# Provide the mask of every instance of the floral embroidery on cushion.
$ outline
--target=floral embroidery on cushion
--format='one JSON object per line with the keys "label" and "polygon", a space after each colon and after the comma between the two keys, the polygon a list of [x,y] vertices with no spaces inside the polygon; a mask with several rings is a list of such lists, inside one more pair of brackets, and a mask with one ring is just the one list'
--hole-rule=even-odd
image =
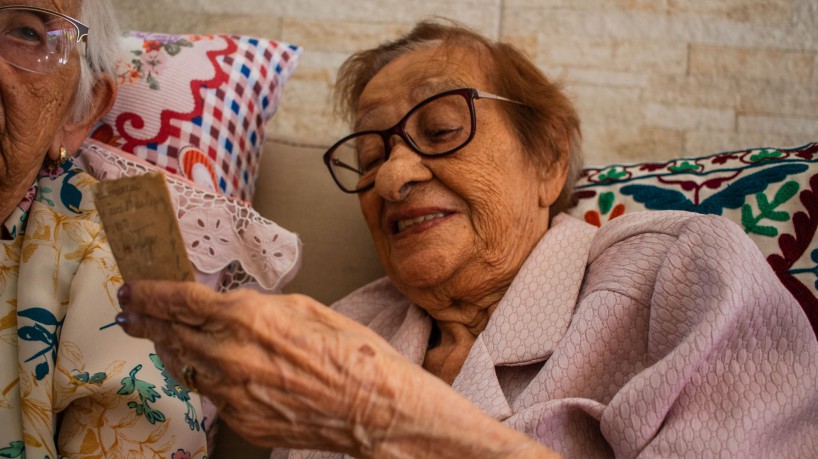
{"label": "floral embroidery on cushion", "polygon": [[700,165],[694,164],[688,161],[682,161],[682,163],[677,165],[668,166],[668,170],[675,173],[692,172],[697,172],[701,170],[702,166]]}
{"label": "floral embroidery on cushion", "polygon": [[621,180],[627,178],[628,174],[627,173],[616,168],[612,168],[604,172],[599,175],[599,182],[612,182]]}
{"label": "floral embroidery on cushion", "polygon": [[[739,176],[715,178],[698,183],[692,180],[683,180],[677,181],[658,176],[659,183],[681,186],[682,191],[674,190],[652,185],[625,185],[619,190],[622,194],[631,196],[648,209],[665,210],[682,210],[708,214],[722,215],[725,208],[738,209],[744,204],[747,195],[760,193],[767,188],[769,184],[780,182],[790,175],[803,172],[807,169],[807,165],[798,164],[784,165],[762,170],[748,176],[739,178],[734,181],[731,178]],[[728,183],[725,188],[703,199],[700,192],[705,188],[716,189],[724,183]],[[689,198],[683,191],[693,191],[693,195]]]}
{"label": "floral embroidery on cushion", "polygon": [[604,225],[604,216],[609,214],[608,221],[624,211],[649,210],[681,210],[707,214],[721,215],[739,224],[759,247],[778,276],[804,309],[818,335],[818,244],[814,239],[818,222],[818,142],[790,149],[764,148],[726,152],[708,156],[676,159],[663,163],[644,163],[629,165],[609,165],[598,168],[586,168],[577,184],[575,195],[578,204],[569,212],[593,225]]}
{"label": "floral embroidery on cushion", "polygon": [[248,202],[252,198],[267,122],[276,111],[283,87],[296,65],[302,51],[299,47],[270,40],[228,35],[172,35],[131,31],[124,36],[122,41],[124,52],[117,65],[120,87],[114,106],[93,131],[92,138],[124,150],[172,174],[185,174],[181,151],[189,147],[196,150],[209,162],[216,190],[228,196]]}
{"label": "floral embroidery on cushion", "polygon": [[753,154],[749,157],[749,161],[755,163],[759,163],[766,160],[777,159],[781,158],[783,155],[782,151],[774,150],[763,149],[757,153]]}
{"label": "floral embroidery on cushion", "polygon": [[[178,52],[174,57],[173,67],[162,74],[144,74],[137,71],[139,78],[131,81],[123,81],[114,106],[102,121],[113,128],[113,140],[120,140],[115,145],[160,166],[172,166],[175,173],[177,169],[173,164],[163,164],[160,157],[151,157],[145,149],[151,150],[150,146],[164,144],[181,134],[179,123],[191,122],[202,115],[205,103],[202,92],[212,88],[218,88],[228,82],[230,74],[221,63],[223,59],[236,51],[237,44],[227,37],[198,42],[186,52]],[[178,36],[159,34],[144,34],[136,32],[126,36],[123,41],[126,48],[137,48],[130,53],[142,52],[146,39],[150,42],[180,40]],[[117,72],[121,74],[129,69],[135,70],[133,62],[124,56],[119,63]],[[161,85],[157,80],[161,75]]]}
{"label": "floral embroidery on cushion", "polygon": [[[814,239],[818,225],[818,175],[813,175],[809,181],[809,188],[802,191],[799,196],[799,200],[803,205],[803,210],[795,213],[792,218],[794,235],[789,233],[779,236],[778,243],[781,253],[771,253],[766,259],[782,282],[795,297],[803,307],[814,328],[818,331],[818,298],[815,293],[818,289],[818,282],[814,282],[818,274],[818,269],[814,265],[816,261],[816,243]],[[798,268],[799,262],[809,250],[809,260],[807,266]],[[808,275],[806,282],[799,279]]]}
{"label": "floral embroidery on cushion", "polygon": [[747,232],[766,236],[773,237],[778,235],[778,229],[773,226],[759,224],[762,220],[767,219],[781,222],[785,222],[791,218],[789,212],[776,210],[780,206],[784,204],[792,198],[799,191],[799,184],[794,181],[788,181],[777,191],[772,202],[769,201],[766,195],[762,192],[755,195],[756,199],[757,207],[759,211],[758,215],[754,215],[753,209],[749,201],[742,206],[741,222]]}
{"label": "floral embroidery on cushion", "polygon": [[625,206],[621,203],[614,206],[615,194],[609,191],[607,192],[600,193],[598,200],[598,205],[599,209],[592,209],[585,212],[584,217],[586,222],[598,227],[600,227],[602,223],[601,216],[608,215],[607,222],[625,213]]}
{"label": "floral embroidery on cushion", "polygon": [[130,51],[135,57],[129,62],[120,63],[117,73],[120,84],[144,80],[151,90],[160,90],[160,84],[156,77],[160,75],[166,66],[167,60],[179,54],[183,47],[191,48],[198,37],[184,38],[177,35],[153,34],[137,33],[132,34],[144,40],[142,47]]}

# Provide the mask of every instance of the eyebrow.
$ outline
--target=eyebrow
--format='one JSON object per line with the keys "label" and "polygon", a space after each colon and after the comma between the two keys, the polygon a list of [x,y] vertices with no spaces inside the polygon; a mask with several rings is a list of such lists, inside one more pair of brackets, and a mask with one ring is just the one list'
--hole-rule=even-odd
{"label": "eyebrow", "polygon": [[[468,86],[461,81],[451,78],[446,78],[437,80],[429,80],[418,86],[416,86],[409,91],[409,100],[412,101],[412,106],[416,105],[427,98],[444,91]],[[376,102],[373,108],[365,110],[364,114],[356,120],[353,126],[353,131],[359,131],[361,126],[364,125],[373,118],[377,118],[379,110],[383,105]]]}
{"label": "eyebrow", "polygon": [[452,79],[433,81],[431,84],[426,84],[413,88],[410,92],[410,99],[416,104],[427,98],[444,91],[457,88],[463,86]]}

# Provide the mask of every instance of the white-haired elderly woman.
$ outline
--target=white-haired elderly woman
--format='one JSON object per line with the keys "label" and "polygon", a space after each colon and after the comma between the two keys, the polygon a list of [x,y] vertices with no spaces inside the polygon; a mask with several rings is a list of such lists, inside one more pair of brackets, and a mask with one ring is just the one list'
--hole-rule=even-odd
{"label": "white-haired elderly woman", "polygon": [[165,370],[149,342],[128,337],[119,327],[110,327],[119,309],[115,294],[122,281],[97,214],[90,188],[96,180],[75,166],[71,159],[95,122],[112,106],[116,91],[113,69],[119,32],[109,0],[0,0],[0,219],[2,235],[0,254],[0,457],[56,458],[61,457],[203,457],[207,454],[205,426],[199,397],[180,387]]}

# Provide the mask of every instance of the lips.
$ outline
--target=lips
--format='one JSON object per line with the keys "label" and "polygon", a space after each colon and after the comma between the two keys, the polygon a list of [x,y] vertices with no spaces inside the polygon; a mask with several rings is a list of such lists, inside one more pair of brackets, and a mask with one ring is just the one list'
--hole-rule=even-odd
{"label": "lips", "polygon": [[413,218],[397,220],[396,225],[397,233],[403,232],[407,229],[419,224],[447,216],[448,214],[441,212],[437,213],[429,214]]}

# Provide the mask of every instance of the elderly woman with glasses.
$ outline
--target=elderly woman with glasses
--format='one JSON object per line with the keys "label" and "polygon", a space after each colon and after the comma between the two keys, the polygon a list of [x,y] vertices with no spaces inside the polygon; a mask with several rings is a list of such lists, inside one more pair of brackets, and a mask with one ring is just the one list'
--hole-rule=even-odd
{"label": "elderly woman with glasses", "polygon": [[112,327],[119,306],[115,294],[122,281],[95,208],[91,187],[96,181],[76,166],[72,157],[93,125],[111,107],[116,92],[114,66],[119,51],[116,20],[109,0],[0,0],[0,225],[0,458],[110,457],[204,457],[207,453],[200,399],[177,384],[158,359],[151,343],[125,335],[119,327]]}
{"label": "elderly woman with glasses", "polygon": [[570,202],[571,186],[580,168],[578,118],[569,100],[519,52],[455,25],[426,21],[398,40],[352,56],[341,69],[337,90],[355,131],[330,148],[324,159],[341,190],[356,193],[387,277],[363,287],[329,308],[301,295],[270,296],[240,291],[219,295],[195,285],[161,282],[127,283],[118,293],[126,311],[116,318],[129,334],[151,338],[169,369],[215,401],[229,425],[255,443],[293,448],[274,451],[273,457],[319,457],[346,454],[363,457],[547,457],[555,452],[571,457],[714,456],[814,457],[818,449],[818,346],[804,313],[775,277],[755,246],[738,227],[718,217],[679,213],[645,213],[623,216],[598,229],[560,213]]}

